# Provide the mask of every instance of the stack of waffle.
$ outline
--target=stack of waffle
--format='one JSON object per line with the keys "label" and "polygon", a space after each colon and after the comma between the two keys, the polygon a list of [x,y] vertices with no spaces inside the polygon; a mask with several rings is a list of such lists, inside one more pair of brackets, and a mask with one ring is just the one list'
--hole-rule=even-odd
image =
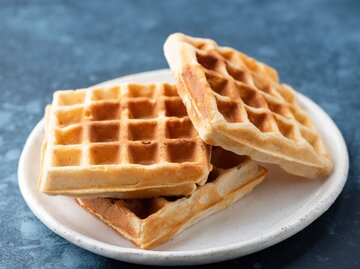
{"label": "stack of waffle", "polygon": [[164,46],[165,55],[176,80],[176,86],[165,83],[127,84],[104,87],[55,92],[52,104],[45,109],[45,136],[42,152],[39,189],[46,194],[73,196],[78,204],[123,236],[142,248],[148,249],[167,241],[190,225],[227,207],[248,193],[263,180],[267,173],[266,169],[258,165],[255,161],[277,164],[289,173],[311,178],[325,177],[331,173],[332,164],[328,153],[308,114],[298,106],[294,89],[287,85],[280,84],[275,70],[231,48],[220,47],[212,40],[188,37],[182,34],[173,34],[167,40]]}

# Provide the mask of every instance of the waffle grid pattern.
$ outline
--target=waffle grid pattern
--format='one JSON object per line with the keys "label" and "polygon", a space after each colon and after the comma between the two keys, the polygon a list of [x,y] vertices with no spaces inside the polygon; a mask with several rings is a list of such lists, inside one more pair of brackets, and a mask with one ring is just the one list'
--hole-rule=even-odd
{"label": "waffle grid pattern", "polygon": [[219,47],[214,40],[199,38],[194,38],[180,33],[176,33],[169,36],[164,45],[164,51],[171,70],[176,78],[180,95],[184,102],[191,120],[203,140],[210,145],[221,146],[238,154],[245,154],[258,161],[277,164],[289,173],[310,178],[321,178],[330,174],[333,169],[330,155],[309,116],[298,104],[296,98],[296,92],[289,86],[285,84],[280,84],[276,70],[240,52],[228,47]]}
{"label": "waffle grid pattern", "polygon": [[276,72],[269,67],[229,48],[220,48],[208,43],[201,42],[195,43],[192,41],[196,54],[197,61],[202,67],[209,85],[212,90],[212,95],[214,96],[218,110],[227,122],[231,124],[244,123],[250,123],[262,133],[269,133],[276,132],[281,134],[281,136],[294,142],[303,142],[307,143],[319,154],[326,156],[327,152],[310,119],[301,109],[297,104],[294,92],[289,86],[278,83]]}
{"label": "waffle grid pattern", "polygon": [[55,118],[56,126],[50,130],[54,132],[49,138],[54,137],[53,146],[53,154],[52,167],[134,164],[139,165],[148,165],[166,162],[171,163],[180,163],[187,162],[194,163],[206,160],[207,148],[200,140],[187,115],[186,110],[174,86],[166,84],[154,84],[146,85],[128,84],[128,85],[105,88],[98,88],[89,90],[63,91],[55,93],[52,108],[52,114]]}

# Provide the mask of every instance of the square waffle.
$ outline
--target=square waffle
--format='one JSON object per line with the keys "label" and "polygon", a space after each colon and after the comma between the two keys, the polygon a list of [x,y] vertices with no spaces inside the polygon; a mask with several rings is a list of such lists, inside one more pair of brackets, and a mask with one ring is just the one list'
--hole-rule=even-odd
{"label": "square waffle", "polygon": [[71,91],[59,91],[55,93],[52,105],[47,108],[45,141],[43,147],[41,175],[39,181],[39,189],[46,194],[59,194],[73,196],[84,196],[97,197],[102,196],[120,198],[143,198],[161,195],[187,195],[193,192],[198,184],[204,184],[211,169],[210,159],[210,147],[202,142],[187,115],[186,110],[174,86],[166,84],[131,84]]}
{"label": "square waffle", "polygon": [[297,103],[295,91],[288,85],[280,84],[276,70],[231,48],[218,46],[214,41],[209,39],[195,38],[176,33],[169,36],[164,46],[164,52],[170,67],[176,79],[179,93],[187,109],[190,118],[200,136],[207,144],[219,146],[238,154],[247,155],[258,161],[278,164],[286,171],[293,174],[313,178],[319,178],[329,175],[332,170],[332,163],[328,152],[309,116]]}
{"label": "square waffle", "polygon": [[76,198],[77,203],[79,204],[96,217],[112,228],[123,237],[131,241],[140,248],[148,249],[156,246],[169,240],[188,227],[210,215],[220,211],[229,206],[252,190],[257,185],[262,182],[267,173],[265,169],[255,163],[248,158],[218,148],[213,153],[213,157],[212,162],[214,167],[209,176],[207,183],[197,188],[197,190],[188,197],[160,197],[148,199],[133,199],[129,200],[123,199],[99,198]]}

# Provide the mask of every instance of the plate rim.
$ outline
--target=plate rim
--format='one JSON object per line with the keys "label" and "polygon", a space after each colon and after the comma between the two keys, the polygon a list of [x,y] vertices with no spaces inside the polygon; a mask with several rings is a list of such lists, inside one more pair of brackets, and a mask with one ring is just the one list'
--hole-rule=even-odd
{"label": "plate rim", "polygon": [[[25,157],[28,153],[31,143],[36,137],[37,130],[43,125],[43,119],[40,120],[32,130],[26,141],[21,153],[18,166],[18,182],[21,193],[29,208],[40,221],[51,230],[58,235],[78,246],[100,255],[124,261],[141,264],[156,265],[164,264],[164,260],[167,265],[189,265],[202,264],[226,260],[250,254],[259,251],[276,244],[286,239],[299,232],[309,225],[329,209],[341,192],[347,180],[349,168],[349,157],[347,147],[344,139],[339,129],[335,123],[325,111],[313,101],[300,93],[297,93],[299,99],[304,102],[317,109],[320,114],[319,117],[324,117],[331,124],[335,134],[336,140],[343,152],[343,158],[340,158],[338,165],[341,172],[340,176],[341,180],[330,185],[329,190],[321,196],[318,202],[308,210],[303,218],[297,219],[286,225],[286,229],[277,229],[268,231],[260,237],[251,238],[243,241],[222,246],[197,250],[163,251],[153,250],[145,250],[112,245],[92,238],[75,231],[63,224],[58,222],[37,202],[35,197],[31,197],[31,191],[26,189],[25,161]],[[168,76],[171,74],[169,69],[161,69],[159,70],[147,71],[124,76],[95,85],[94,86],[109,84],[120,81],[132,80],[138,77],[157,76]],[[193,259],[185,259],[190,257]]]}

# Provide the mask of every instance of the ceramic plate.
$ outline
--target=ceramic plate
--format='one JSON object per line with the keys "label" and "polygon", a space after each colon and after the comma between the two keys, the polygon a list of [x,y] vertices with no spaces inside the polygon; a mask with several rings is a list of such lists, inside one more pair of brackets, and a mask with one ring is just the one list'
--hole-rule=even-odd
{"label": "ceramic plate", "polygon": [[[57,196],[47,196],[39,192],[37,188],[37,181],[39,174],[40,149],[43,138],[43,121],[39,122],[33,130],[26,142],[19,163],[18,174],[19,184],[23,197],[34,214],[51,230],[65,239],[89,251],[108,257],[128,262],[151,265],[190,265],[217,262],[238,257],[261,250],[277,243],[299,232],[326,211],[339,195],[346,181],[348,172],[348,154],[344,140],[338,128],[326,113],[312,101],[299,93],[298,99],[301,106],[311,114],[315,125],[319,127],[320,132],[332,155],[335,168],[334,173],[325,180],[309,180],[290,175],[273,166],[267,166],[270,172],[268,177],[251,193],[226,210],[212,216],[189,228],[172,240],[152,250],[140,250],[89,214],[74,202],[73,198]],[[170,70],[160,70],[127,76],[107,82],[106,84],[125,82],[173,81]]]}

